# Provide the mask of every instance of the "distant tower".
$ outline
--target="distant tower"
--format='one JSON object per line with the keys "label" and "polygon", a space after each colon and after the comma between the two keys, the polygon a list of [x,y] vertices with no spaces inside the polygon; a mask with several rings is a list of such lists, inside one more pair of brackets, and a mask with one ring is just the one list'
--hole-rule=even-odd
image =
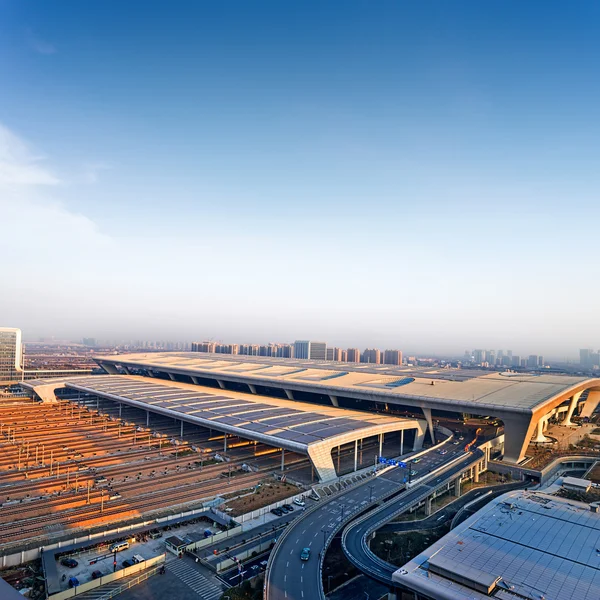
{"label": "distant tower", "polygon": [[0,381],[19,381],[22,377],[22,364],[23,360],[22,345],[22,337],[21,330],[17,328],[0,328]]}

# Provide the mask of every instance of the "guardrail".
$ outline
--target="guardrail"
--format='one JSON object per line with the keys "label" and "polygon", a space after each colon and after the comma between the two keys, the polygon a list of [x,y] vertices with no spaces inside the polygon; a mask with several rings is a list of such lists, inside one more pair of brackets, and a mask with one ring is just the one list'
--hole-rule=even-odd
{"label": "guardrail", "polygon": [[[420,502],[428,497],[432,491],[430,487],[414,498],[408,505],[400,507],[399,509],[381,519],[367,529],[361,540],[361,545],[365,553],[371,556],[371,559],[386,571],[390,571],[390,564],[375,555],[370,549],[366,541],[369,535],[380,528],[384,524],[392,520],[398,515],[407,510],[411,506]],[[467,455],[465,454],[444,465],[421,480],[418,485],[425,485],[431,480],[450,469],[459,462],[464,460]],[[387,507],[384,505],[374,512],[368,513],[350,525],[355,527],[374,517],[379,512],[384,511]],[[484,456],[482,450],[477,450],[472,453],[471,460],[465,462],[465,468],[478,461]],[[369,573],[377,579],[377,577],[368,566],[359,561],[354,557],[354,562],[364,573]],[[350,527],[346,527],[342,536],[342,546],[346,555],[351,555],[348,551],[346,542]]]}

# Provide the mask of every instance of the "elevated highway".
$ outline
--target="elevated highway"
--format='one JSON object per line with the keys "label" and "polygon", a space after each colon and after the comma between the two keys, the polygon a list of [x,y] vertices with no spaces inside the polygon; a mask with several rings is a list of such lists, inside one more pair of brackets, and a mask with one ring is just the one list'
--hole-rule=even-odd
{"label": "elevated highway", "polygon": [[[393,506],[394,513],[403,505],[407,510],[421,494],[429,495],[433,489],[484,457],[480,451],[465,455],[464,447],[447,442],[442,446],[423,455],[420,461],[414,465],[418,477],[436,470],[444,464],[457,462],[456,466],[452,466],[442,475],[431,475],[432,481],[420,484],[405,492],[406,470],[398,467],[392,469],[321,501],[303,516],[292,523],[279,540],[271,555],[265,579],[265,600],[315,600],[323,597],[321,575],[324,552],[338,530],[362,513],[384,502],[383,507]],[[310,558],[305,562],[299,558],[303,548],[310,548]],[[445,450],[446,454],[440,454],[440,450]]]}

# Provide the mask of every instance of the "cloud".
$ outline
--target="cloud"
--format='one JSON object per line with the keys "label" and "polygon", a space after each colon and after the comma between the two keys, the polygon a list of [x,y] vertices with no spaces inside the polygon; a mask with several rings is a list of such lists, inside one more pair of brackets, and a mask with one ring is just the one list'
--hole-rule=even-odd
{"label": "cloud", "polygon": [[81,179],[82,183],[93,184],[97,183],[99,179],[101,172],[112,169],[112,166],[106,163],[97,162],[95,163],[86,163],[83,168],[83,173]]}
{"label": "cloud", "polygon": [[57,51],[56,47],[52,44],[42,39],[30,29],[27,29],[26,34],[26,40],[29,47],[38,53],[44,55],[48,55],[55,54]]}

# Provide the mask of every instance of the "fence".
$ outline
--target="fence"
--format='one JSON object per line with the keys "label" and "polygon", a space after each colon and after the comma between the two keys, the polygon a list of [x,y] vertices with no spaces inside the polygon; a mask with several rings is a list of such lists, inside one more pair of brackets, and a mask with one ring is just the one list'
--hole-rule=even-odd
{"label": "fence", "polygon": [[101,586],[116,580],[124,578],[137,572],[145,571],[149,569],[165,562],[165,554],[151,558],[141,563],[114,572],[78,586],[52,595],[50,600],[63,600],[74,597]]}

